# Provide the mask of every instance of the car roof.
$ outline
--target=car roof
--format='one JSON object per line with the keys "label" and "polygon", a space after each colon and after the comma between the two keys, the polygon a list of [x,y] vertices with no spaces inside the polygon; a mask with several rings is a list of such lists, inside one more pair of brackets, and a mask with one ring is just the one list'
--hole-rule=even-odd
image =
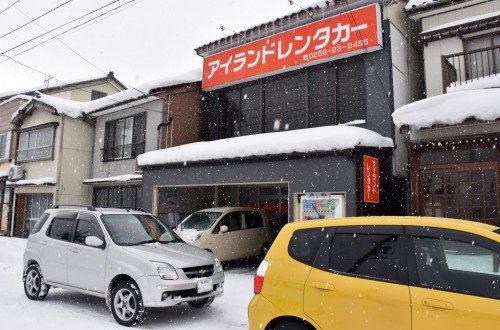
{"label": "car roof", "polygon": [[215,208],[211,208],[203,209],[195,212],[220,212],[222,213],[230,211],[254,211],[259,210],[261,209],[250,207],[213,207]]}
{"label": "car roof", "polygon": [[46,212],[52,212],[56,213],[61,212],[97,212],[103,214],[151,214],[142,210],[131,208],[105,208],[89,206],[69,205],[65,206],[64,204],[60,206],[56,206],[46,210]]}
{"label": "car roof", "polygon": [[475,233],[480,233],[485,231],[492,232],[499,229],[499,227],[483,223],[465,220],[447,218],[408,216],[371,216],[367,217],[356,217],[338,218],[315,220],[299,221],[287,224],[287,226],[297,229],[302,228],[324,227],[337,226],[408,226],[431,227],[435,227],[449,229],[462,230]]}

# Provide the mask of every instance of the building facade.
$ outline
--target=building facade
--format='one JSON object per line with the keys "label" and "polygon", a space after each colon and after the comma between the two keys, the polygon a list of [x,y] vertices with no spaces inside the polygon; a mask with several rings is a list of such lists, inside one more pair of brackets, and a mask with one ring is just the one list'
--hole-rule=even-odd
{"label": "building facade", "polygon": [[498,175],[500,156],[498,145],[500,130],[500,109],[497,101],[500,96],[500,81],[497,76],[500,68],[500,41],[498,37],[500,12],[500,1],[440,1],[429,3],[410,1],[406,7],[409,18],[422,23],[421,41],[424,45],[425,78],[427,99],[400,108],[394,114],[394,122],[406,135],[410,161],[411,185],[410,213],[425,216],[440,216],[473,220],[500,225],[499,179]]}
{"label": "building facade", "polygon": [[[298,131],[319,135],[319,128],[329,127],[332,132],[346,126],[375,133],[397,143],[401,138],[391,119],[393,108],[420,98],[424,89],[416,74],[422,65],[418,48],[414,45],[412,23],[404,18],[401,4],[384,4],[371,1],[355,1],[344,5],[327,1],[200,47],[195,51],[204,58],[203,86],[204,92],[202,131],[207,150],[213,150],[218,156],[194,159],[186,156],[172,163],[173,155],[166,152],[164,161],[152,161],[156,154],[140,156],[139,163],[143,168],[143,207],[156,212],[164,201],[177,203],[183,215],[208,206],[254,206],[266,209],[271,220],[281,225],[290,221],[329,216],[349,216],[375,214],[406,214],[405,183],[407,173],[405,149],[378,145],[331,145],[328,151],[318,149],[312,145],[298,152],[295,148],[302,140],[282,141],[282,147],[263,155],[259,150],[269,150],[264,140],[274,141],[276,134]],[[377,159],[376,185],[381,197],[376,201],[366,198],[367,180],[365,156]],[[224,156],[218,146],[222,140],[232,140],[253,145],[251,152]],[[338,215],[329,208],[333,205],[340,205],[342,210]],[[326,209],[314,210],[318,205],[328,205]]]}

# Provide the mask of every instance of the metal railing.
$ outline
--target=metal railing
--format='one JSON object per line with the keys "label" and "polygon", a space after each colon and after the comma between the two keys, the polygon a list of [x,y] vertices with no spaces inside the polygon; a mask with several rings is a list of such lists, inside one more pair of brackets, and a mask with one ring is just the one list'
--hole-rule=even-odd
{"label": "metal railing", "polygon": [[135,144],[119,145],[114,147],[108,148],[101,148],[101,160],[104,161],[118,160],[135,158],[138,155],[144,153],[145,142],[143,141]]}
{"label": "metal railing", "polygon": [[442,62],[443,86],[443,92],[446,93],[448,89],[470,83],[480,79],[484,79],[490,76],[495,75],[500,73],[500,46],[496,46],[472,51],[464,52],[448,55],[442,55]]}

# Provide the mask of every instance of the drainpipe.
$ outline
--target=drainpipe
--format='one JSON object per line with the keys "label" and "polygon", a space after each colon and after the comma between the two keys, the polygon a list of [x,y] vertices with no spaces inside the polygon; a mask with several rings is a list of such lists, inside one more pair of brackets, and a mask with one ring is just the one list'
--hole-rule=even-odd
{"label": "drainpipe", "polygon": [[60,137],[59,144],[58,157],[57,174],[57,178],[55,194],[54,199],[54,204],[58,205],[59,203],[59,194],[61,182],[60,180],[61,176],[62,153],[63,141],[64,129],[65,115],[61,113],[61,122]]}
{"label": "drainpipe", "polygon": [[[168,125],[172,123],[173,119],[173,115],[170,111],[171,97],[171,95],[168,95],[167,106],[167,120],[166,122],[162,122],[157,128],[158,132],[158,149],[160,149],[161,145],[161,133],[162,133],[161,129],[165,128],[167,129],[166,134],[166,144],[165,148],[168,148],[168,133],[169,135]],[[171,135],[173,131],[173,126],[170,131]],[[172,144],[172,135],[171,137],[171,146]]]}

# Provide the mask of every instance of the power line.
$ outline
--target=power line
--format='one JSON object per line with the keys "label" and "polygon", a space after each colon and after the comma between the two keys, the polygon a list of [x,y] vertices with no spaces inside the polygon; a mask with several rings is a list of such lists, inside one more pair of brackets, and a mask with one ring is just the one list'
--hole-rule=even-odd
{"label": "power line", "polygon": [[[1,36],[0,35],[0,39],[1,39],[10,34],[17,31],[26,26],[30,24],[52,12],[60,8],[68,3],[73,1],[74,0],[69,0],[64,3],[54,8],[39,16],[34,19],[32,19],[28,22],[9,32]],[[15,8],[19,10],[16,6]]]}
{"label": "power line", "polygon": [[0,14],[1,14],[6,11],[10,8],[22,0],[17,0],[17,1],[13,3],[9,6],[0,12]]}
{"label": "power line", "polygon": [[[114,0],[114,1],[98,8],[79,17],[50,30],[40,35],[11,48],[1,53],[2,54],[9,52],[22,46],[28,43],[48,34],[52,32],[76,21],[84,17],[94,13],[117,2],[121,1],[119,0]],[[132,0],[128,2],[131,2],[136,0]]]}
{"label": "power line", "polygon": [[[4,54],[0,54],[3,56],[7,57],[14,62],[24,67],[37,72],[45,76],[45,77],[50,76],[50,78],[55,80],[57,81],[63,85],[67,85],[69,84],[65,82],[60,80],[53,76],[51,76],[35,68],[20,62],[9,56]],[[154,112],[163,113],[163,110],[156,110],[135,105],[135,107],[141,109]],[[105,96],[104,98],[114,102],[123,102],[120,100],[116,100],[109,96]],[[79,87],[77,87],[77,89],[89,94],[92,92],[89,92],[89,91]],[[134,88],[134,89],[143,94],[143,96],[147,96],[147,93],[146,93]],[[161,97],[160,97],[158,98],[165,99]]]}
{"label": "power line", "polygon": [[[6,56],[8,58],[0,63],[0,64],[9,60],[40,45],[55,38],[72,52],[90,65],[103,73],[107,74],[107,72],[103,70],[84,57],[59,38],[57,38],[58,35],[54,35],[50,32],[47,32],[54,37],[49,39],[30,48],[11,56]],[[94,19],[98,18],[105,19],[101,17],[110,12],[118,9],[128,4],[133,1],[130,1],[120,6],[115,8],[114,8],[94,18]],[[129,84],[123,83],[127,86],[145,95],[146,93]],[[19,11],[26,17],[31,20],[31,18],[18,8],[14,7]],[[39,24],[35,22],[35,24],[45,31],[48,31]],[[78,28],[82,26],[82,24],[75,27],[73,28]],[[120,11],[122,11],[131,7],[124,8]],[[67,32],[72,29],[59,34],[60,35]],[[117,13],[113,13],[112,15],[107,15],[109,17]],[[139,2],[141,2],[145,0],[140,0]]]}

